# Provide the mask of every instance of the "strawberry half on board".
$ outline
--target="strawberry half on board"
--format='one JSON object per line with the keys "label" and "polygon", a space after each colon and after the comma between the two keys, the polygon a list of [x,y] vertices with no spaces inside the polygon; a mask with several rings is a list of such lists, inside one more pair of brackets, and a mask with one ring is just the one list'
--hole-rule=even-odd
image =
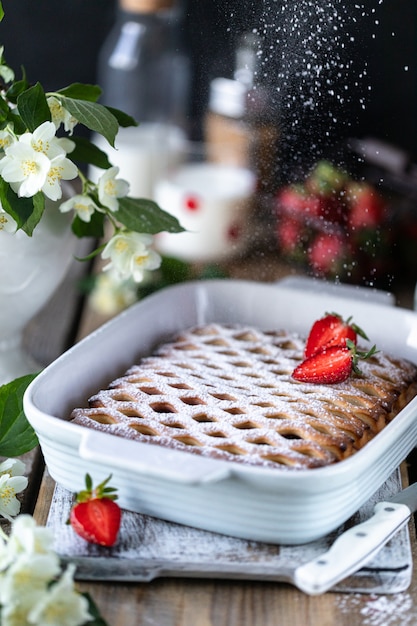
{"label": "strawberry half on board", "polygon": [[347,338],[345,346],[333,346],[316,353],[302,361],[293,371],[292,376],[297,381],[318,384],[333,384],[343,382],[348,379],[353,372],[360,375],[361,372],[357,364],[359,358],[368,358],[377,352],[374,345],[368,352],[358,352],[355,343],[351,340]]}
{"label": "strawberry half on board", "polygon": [[351,316],[345,321],[338,313],[327,313],[324,317],[316,321],[311,328],[306,344],[304,356],[308,358],[322,351],[331,347],[346,347],[346,341],[350,339],[356,346],[358,335],[368,341],[368,337],[362,329],[352,322]]}
{"label": "strawberry half on board", "polygon": [[85,480],[86,482],[86,489],[78,493],[76,497],[76,501],[70,512],[69,522],[76,533],[88,542],[110,547],[114,545],[116,541],[121,522],[121,510],[119,506],[115,501],[118,497],[115,493],[116,489],[107,486],[112,476],[110,476],[94,489],[91,477],[88,473]]}

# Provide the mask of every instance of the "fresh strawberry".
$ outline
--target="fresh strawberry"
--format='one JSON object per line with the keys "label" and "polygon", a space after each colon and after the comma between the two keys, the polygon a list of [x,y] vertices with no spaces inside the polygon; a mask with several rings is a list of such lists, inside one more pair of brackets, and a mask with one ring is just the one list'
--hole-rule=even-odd
{"label": "fresh strawberry", "polygon": [[351,316],[345,321],[338,313],[327,313],[324,317],[316,321],[313,325],[308,336],[305,349],[305,357],[308,358],[321,351],[335,346],[342,347],[346,347],[347,340],[352,341],[356,346],[358,335],[367,340],[368,338],[363,330],[351,321]]}
{"label": "fresh strawberry", "polygon": [[296,215],[302,216],[319,217],[321,208],[320,198],[306,192],[302,184],[287,185],[278,193],[277,200],[277,208],[279,213],[283,213],[295,216]]}
{"label": "fresh strawberry", "polygon": [[84,539],[89,542],[109,547],[115,544],[120,526],[121,520],[121,510],[119,506],[114,500],[118,498],[115,494],[115,489],[107,486],[111,476],[98,485],[94,490],[90,474],[86,474],[86,489],[78,493],[76,497],[76,502],[71,510],[69,522],[76,533]]}
{"label": "fresh strawberry", "polygon": [[361,374],[357,364],[358,357],[367,358],[376,352],[375,346],[367,353],[361,353],[357,352],[355,344],[348,339],[346,347],[334,346],[317,353],[306,359],[295,368],[292,374],[293,379],[303,382],[318,384],[333,384],[343,382],[348,379],[353,371],[358,374]]}
{"label": "fresh strawberry", "polygon": [[345,242],[342,235],[338,233],[319,233],[312,243],[308,251],[308,256],[312,269],[320,275],[330,275],[334,276],[342,272],[346,257],[347,252]]}
{"label": "fresh strawberry", "polygon": [[345,380],[350,376],[352,369],[352,359],[350,350],[346,347],[331,347],[316,354],[306,359],[294,369],[292,376],[296,380],[309,383],[330,384],[341,382]]}
{"label": "fresh strawberry", "polygon": [[302,243],[303,237],[303,224],[297,219],[295,219],[290,216],[284,215],[279,220],[277,224],[276,233],[279,245],[282,252],[287,254],[293,252]]}
{"label": "fresh strawberry", "polygon": [[382,223],[384,218],[385,208],[383,200],[374,188],[370,184],[357,182],[351,182],[346,189],[346,196],[349,207],[349,212],[347,217],[348,225],[352,230],[363,228],[374,228]]}

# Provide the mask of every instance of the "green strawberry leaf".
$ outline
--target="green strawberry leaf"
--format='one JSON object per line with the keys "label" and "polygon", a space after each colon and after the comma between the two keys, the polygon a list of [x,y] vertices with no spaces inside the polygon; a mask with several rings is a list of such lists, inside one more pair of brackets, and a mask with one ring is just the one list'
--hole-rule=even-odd
{"label": "green strawberry leaf", "polygon": [[170,214],[162,210],[154,201],[146,199],[138,198],[124,197],[119,200],[119,207],[118,211],[113,213],[113,217],[118,221],[122,223],[130,230],[143,233],[155,234],[159,232],[164,231],[171,233],[176,233],[184,231],[184,229],[176,218]]}
{"label": "green strawberry leaf", "polygon": [[38,445],[38,440],[35,432],[27,420],[23,410],[23,396],[28,386],[38,374],[29,374],[4,385],[0,386],[0,456],[9,457],[16,457],[28,452]]}

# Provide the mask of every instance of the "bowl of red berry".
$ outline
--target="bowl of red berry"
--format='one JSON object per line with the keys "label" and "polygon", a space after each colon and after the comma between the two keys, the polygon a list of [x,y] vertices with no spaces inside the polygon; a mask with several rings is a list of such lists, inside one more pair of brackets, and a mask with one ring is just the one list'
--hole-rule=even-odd
{"label": "bowl of red berry", "polygon": [[346,171],[327,161],[319,161],[304,179],[284,186],[278,192],[275,199],[276,237],[280,254],[284,260],[300,266],[311,274],[327,278],[339,278],[347,282],[365,283],[383,276],[391,267],[393,256],[392,251],[395,241],[388,202],[382,192],[369,182],[355,179]]}

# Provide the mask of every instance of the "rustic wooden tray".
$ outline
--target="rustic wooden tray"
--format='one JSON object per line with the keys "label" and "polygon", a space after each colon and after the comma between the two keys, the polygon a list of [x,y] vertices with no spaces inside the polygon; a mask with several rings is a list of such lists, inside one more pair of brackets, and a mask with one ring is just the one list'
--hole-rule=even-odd
{"label": "rustic wooden tray", "polygon": [[[77,563],[77,579],[82,580],[92,580],[149,582],[158,577],[189,577],[291,582],[294,569],[325,551],[340,533],[350,525],[358,523],[371,515],[374,504],[401,489],[401,477],[398,469],[366,505],[341,528],[320,540],[300,546],[280,546],[237,539],[168,522],[136,513],[124,512],[118,543],[111,549],[89,544],[77,536],[67,522],[74,495],[60,486],[56,486],[47,524],[54,532],[57,553],[64,559]],[[394,593],[403,591],[411,584],[412,558],[408,527],[403,527],[368,565],[336,586],[333,591],[377,593]]]}

